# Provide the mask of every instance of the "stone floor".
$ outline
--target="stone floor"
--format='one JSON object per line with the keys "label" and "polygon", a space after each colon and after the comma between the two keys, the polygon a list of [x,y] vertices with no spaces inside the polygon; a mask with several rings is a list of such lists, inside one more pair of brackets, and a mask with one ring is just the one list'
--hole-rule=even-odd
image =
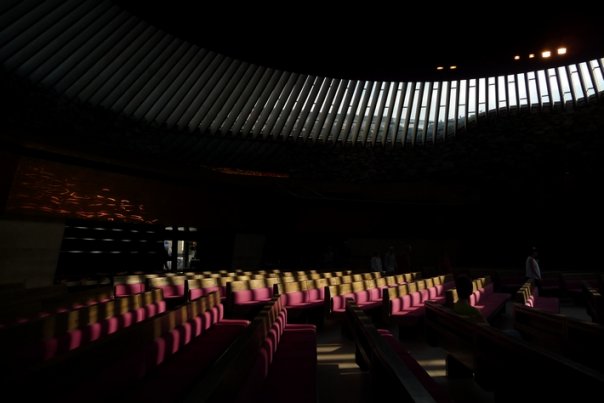
{"label": "stone floor", "polygon": [[[340,325],[335,322],[328,322],[318,335],[318,380],[319,402],[346,402],[355,403],[376,401],[372,398],[369,375],[361,371],[355,363],[354,354],[354,342],[342,335]],[[402,341],[408,350],[437,382],[442,383],[449,391],[455,402],[470,403],[493,402],[493,396],[476,385],[472,379],[462,379],[450,380],[446,377],[445,364],[445,351],[440,348],[430,346],[420,336]],[[398,329],[392,328],[394,334],[398,333]]]}
{"label": "stone floor", "polygon": [[318,356],[318,382],[319,402],[367,402],[371,401],[369,374],[361,371],[355,363],[354,353],[355,351],[354,342],[342,336],[339,324],[332,322],[327,322],[318,336],[317,352]]}

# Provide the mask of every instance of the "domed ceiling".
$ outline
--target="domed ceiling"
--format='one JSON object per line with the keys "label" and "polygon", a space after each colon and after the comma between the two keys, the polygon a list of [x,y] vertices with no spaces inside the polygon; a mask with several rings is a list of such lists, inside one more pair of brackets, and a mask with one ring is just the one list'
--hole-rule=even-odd
{"label": "domed ceiling", "polygon": [[[254,2],[244,5],[227,2],[213,3],[188,1],[116,1],[123,7],[169,32],[202,46],[236,58],[284,70],[342,78],[384,80],[426,80],[475,77],[532,70],[600,57],[604,54],[604,25],[599,14],[589,7],[572,10],[551,5],[534,11],[524,5],[507,2],[481,7],[460,7],[459,2],[444,6],[436,3],[366,2],[358,6],[340,6],[306,3],[288,3],[279,8]],[[543,59],[540,53],[549,49],[554,53],[550,59]],[[556,48],[567,47],[567,55],[556,56]],[[531,52],[536,58],[529,59]],[[451,72],[450,66],[458,67]]]}

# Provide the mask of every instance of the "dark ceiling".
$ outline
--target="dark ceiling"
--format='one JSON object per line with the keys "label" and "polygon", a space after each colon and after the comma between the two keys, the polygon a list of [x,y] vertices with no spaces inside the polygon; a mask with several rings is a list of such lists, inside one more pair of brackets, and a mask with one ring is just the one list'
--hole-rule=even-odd
{"label": "dark ceiling", "polygon": [[[256,63],[299,72],[350,78],[396,80],[445,78],[449,75],[460,78],[538,69],[546,66],[604,56],[604,30],[600,15],[589,6],[576,11],[551,5],[536,12],[525,3],[486,3],[481,7],[460,7],[459,3],[444,6],[433,2],[401,3],[364,2],[359,8],[350,3],[346,7],[307,3],[283,2],[282,8],[252,2],[242,5],[224,1],[217,4],[197,1],[115,1],[132,12],[173,34],[218,52]],[[554,50],[562,45],[569,49],[568,56],[554,58],[545,64],[539,57],[529,61],[526,55],[546,49]],[[437,65],[458,65],[457,71],[436,72]],[[524,59],[517,62],[512,59],[517,53]]]}

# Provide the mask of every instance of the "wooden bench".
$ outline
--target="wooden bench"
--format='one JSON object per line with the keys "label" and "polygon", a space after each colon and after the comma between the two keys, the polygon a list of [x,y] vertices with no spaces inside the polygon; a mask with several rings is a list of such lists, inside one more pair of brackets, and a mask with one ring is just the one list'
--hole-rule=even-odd
{"label": "wooden bench", "polygon": [[591,287],[597,288],[600,284],[601,279],[599,274],[593,273],[570,273],[562,273],[562,283],[564,295],[568,297],[580,298],[582,294],[583,284],[586,283]]}
{"label": "wooden bench", "polygon": [[446,390],[430,377],[417,361],[409,354],[395,337],[388,331],[384,329],[376,329],[371,320],[353,301],[348,299],[346,308],[347,322],[353,336],[356,348],[356,361],[359,367],[370,372],[372,385],[372,396],[376,401],[425,402],[446,402],[450,401]]}
{"label": "wooden bench", "polygon": [[588,314],[592,319],[593,322],[597,323],[604,324],[604,298],[602,295],[602,288],[596,288],[592,286],[588,283],[583,283],[583,292],[584,298],[586,305],[586,310]]}
{"label": "wooden bench", "polygon": [[599,370],[604,372],[604,326],[579,320],[562,315],[534,309],[520,304],[514,304],[514,327],[526,341],[560,354],[586,366]]}
{"label": "wooden bench", "polygon": [[445,306],[427,302],[426,307],[426,337],[431,343],[441,345],[447,352],[447,370],[449,376],[473,374],[477,383],[485,389],[494,392],[496,401],[531,401],[535,399],[539,401],[591,401],[604,390],[604,374],[560,355],[530,344],[483,323],[478,323],[456,314]]}

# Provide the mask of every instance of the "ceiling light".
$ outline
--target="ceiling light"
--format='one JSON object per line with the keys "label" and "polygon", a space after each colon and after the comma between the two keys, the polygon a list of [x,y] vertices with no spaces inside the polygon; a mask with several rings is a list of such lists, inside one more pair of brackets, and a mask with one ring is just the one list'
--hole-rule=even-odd
{"label": "ceiling light", "polygon": [[514,60],[520,60],[520,56],[519,55],[515,55],[514,58]]}
{"label": "ceiling light", "polygon": [[451,68],[449,69],[453,70],[457,69],[457,66],[455,65],[453,65],[449,67]]}
{"label": "ceiling light", "polygon": [[565,47],[561,47],[557,49],[557,54],[560,55],[565,55],[567,53],[567,49]]}
{"label": "ceiling light", "polygon": [[443,66],[440,66],[436,67],[436,70],[442,70],[445,68]]}
{"label": "ceiling light", "polygon": [[541,54],[543,58],[549,58],[551,55],[551,51],[547,50],[545,52],[544,50]]}
{"label": "ceiling light", "polygon": [[533,53],[529,54],[529,56],[528,57],[532,59],[533,58],[535,57],[535,54],[531,54]]}

